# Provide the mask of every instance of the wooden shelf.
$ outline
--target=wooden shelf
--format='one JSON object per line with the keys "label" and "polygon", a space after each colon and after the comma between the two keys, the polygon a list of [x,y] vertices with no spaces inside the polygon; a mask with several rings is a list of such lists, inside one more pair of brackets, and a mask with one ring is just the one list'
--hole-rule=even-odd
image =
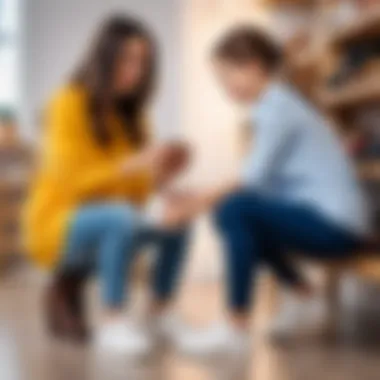
{"label": "wooden shelf", "polygon": [[328,109],[339,109],[358,106],[368,103],[380,102],[380,77],[379,73],[374,72],[364,77],[362,76],[358,79],[352,80],[345,85],[336,90],[323,89],[319,91],[317,96],[322,106]]}
{"label": "wooden shelf", "polygon": [[380,158],[379,160],[373,159],[374,160],[369,160],[365,162],[359,162],[357,166],[358,174],[361,180],[370,181],[376,180],[380,180]]}
{"label": "wooden shelf", "polygon": [[302,7],[310,7],[316,5],[318,2],[318,0],[261,0],[261,4],[265,6],[276,7],[285,7],[289,6]]}
{"label": "wooden shelf", "polygon": [[377,6],[376,8],[366,12],[359,16],[355,21],[340,29],[333,33],[330,39],[331,43],[336,46],[339,45],[343,45],[360,40],[364,38],[375,36],[380,36],[380,6]]}
{"label": "wooden shelf", "polygon": [[370,257],[365,257],[365,253],[363,253],[363,258],[361,258],[355,263],[353,267],[356,273],[361,276],[365,278],[370,280],[379,281],[380,277],[380,257],[374,257],[373,252],[370,253],[366,255]]}
{"label": "wooden shelf", "polygon": [[[330,14],[326,14],[326,29],[323,25],[324,20],[318,16],[318,5],[323,6],[320,1],[306,1],[262,0],[262,3],[280,11],[288,6],[308,6],[314,13],[315,19],[322,25],[315,25],[320,34],[313,33],[312,25],[307,26],[298,39],[286,50],[288,58],[288,68],[291,75],[291,79],[295,78],[296,87],[300,90],[304,86],[311,90],[311,98],[335,124],[341,126],[342,134],[346,135],[349,131],[348,126],[357,131],[360,126],[353,126],[353,119],[351,109],[361,112],[366,112],[359,107],[367,104],[380,103],[380,62],[375,59],[367,62],[363,66],[354,76],[339,87],[327,87],[326,82],[332,75],[338,71],[347,46],[356,41],[364,41],[367,37],[380,36],[380,6],[368,12],[358,13],[356,18],[349,24],[342,26],[336,26],[334,31],[330,29],[331,25]],[[380,278],[380,256],[376,257],[369,251],[362,251],[359,258],[350,259],[345,265],[340,259],[337,263],[338,270],[350,270],[363,277],[378,282]],[[380,183],[380,159],[374,158],[357,162],[355,166],[358,176],[369,185]],[[303,38],[302,34],[304,32],[307,38]],[[329,263],[329,268],[333,264]]]}
{"label": "wooden shelf", "polygon": [[313,68],[318,64],[319,58],[317,54],[309,49],[304,49],[304,50],[297,54],[292,57],[290,61],[290,65],[295,69],[302,70],[306,70],[312,68]]}

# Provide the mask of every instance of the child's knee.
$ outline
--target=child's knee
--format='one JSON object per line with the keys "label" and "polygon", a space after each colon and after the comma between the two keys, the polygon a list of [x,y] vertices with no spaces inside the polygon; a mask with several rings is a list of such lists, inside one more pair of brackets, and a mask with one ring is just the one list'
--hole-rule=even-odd
{"label": "child's knee", "polygon": [[214,217],[216,224],[220,227],[222,227],[243,219],[245,214],[248,200],[248,193],[240,191],[230,195],[223,200],[216,208],[214,213]]}

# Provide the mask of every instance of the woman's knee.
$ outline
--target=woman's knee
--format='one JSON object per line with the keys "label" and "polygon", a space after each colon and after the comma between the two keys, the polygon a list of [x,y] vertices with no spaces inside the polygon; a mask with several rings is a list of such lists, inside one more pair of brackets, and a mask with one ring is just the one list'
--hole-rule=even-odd
{"label": "woman's knee", "polygon": [[111,230],[119,233],[126,234],[124,233],[133,234],[138,229],[139,221],[138,213],[136,209],[132,206],[128,204],[122,203],[114,203],[105,206],[102,215],[103,219],[104,227],[107,231]]}

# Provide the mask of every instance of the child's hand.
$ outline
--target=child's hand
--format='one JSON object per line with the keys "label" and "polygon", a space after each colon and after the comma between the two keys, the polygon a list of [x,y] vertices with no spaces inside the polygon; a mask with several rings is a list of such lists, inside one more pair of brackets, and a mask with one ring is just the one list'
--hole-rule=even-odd
{"label": "child's hand", "polygon": [[188,223],[196,216],[211,209],[226,196],[241,188],[239,181],[234,179],[225,184],[226,185],[205,190],[195,193],[186,193],[181,196],[172,197],[167,199],[164,210],[163,224],[168,228],[173,228],[180,227]]}
{"label": "child's hand", "polygon": [[194,193],[186,192],[173,192],[165,195],[163,210],[163,214],[162,223],[164,228],[173,229],[178,228],[188,223],[192,220],[196,213],[194,211],[196,210],[195,206],[194,208],[197,197]]}

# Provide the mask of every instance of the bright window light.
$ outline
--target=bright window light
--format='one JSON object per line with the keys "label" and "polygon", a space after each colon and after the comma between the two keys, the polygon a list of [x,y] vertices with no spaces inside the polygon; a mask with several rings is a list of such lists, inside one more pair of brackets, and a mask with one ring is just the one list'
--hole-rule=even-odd
{"label": "bright window light", "polygon": [[19,12],[19,0],[0,0],[0,107],[6,107],[17,108],[17,102],[19,95]]}

